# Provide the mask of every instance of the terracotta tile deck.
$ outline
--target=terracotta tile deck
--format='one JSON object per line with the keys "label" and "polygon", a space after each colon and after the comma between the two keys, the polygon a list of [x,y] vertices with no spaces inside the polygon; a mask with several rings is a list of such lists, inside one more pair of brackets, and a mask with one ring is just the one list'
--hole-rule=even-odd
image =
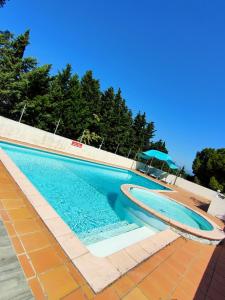
{"label": "terracotta tile deck", "polygon": [[[62,299],[67,300],[92,299],[99,300],[103,299],[114,300],[122,299],[127,300],[166,299],[176,300],[202,299],[215,300],[225,299],[225,245],[211,246],[180,238],[145,261],[127,273],[103,291],[96,296],[83,277],[70,261],[58,243],[46,227],[1,163],[0,164],[0,217],[3,221],[16,252],[31,289],[36,299]],[[170,193],[169,196],[189,204],[196,205],[196,196],[178,189],[178,193]],[[213,218],[217,223],[221,224],[221,222]]]}

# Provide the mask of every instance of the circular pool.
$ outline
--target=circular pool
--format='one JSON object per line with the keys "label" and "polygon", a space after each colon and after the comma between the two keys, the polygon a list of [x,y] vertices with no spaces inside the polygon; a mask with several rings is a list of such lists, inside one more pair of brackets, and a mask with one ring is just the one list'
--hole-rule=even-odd
{"label": "circular pool", "polygon": [[134,185],[127,184],[123,184],[121,187],[122,192],[132,201],[147,211],[171,226],[182,232],[185,232],[191,235],[196,236],[200,238],[205,239],[212,241],[219,241],[225,238],[224,232],[213,222],[207,217],[199,212],[164,195],[158,191],[153,191],[143,187]]}

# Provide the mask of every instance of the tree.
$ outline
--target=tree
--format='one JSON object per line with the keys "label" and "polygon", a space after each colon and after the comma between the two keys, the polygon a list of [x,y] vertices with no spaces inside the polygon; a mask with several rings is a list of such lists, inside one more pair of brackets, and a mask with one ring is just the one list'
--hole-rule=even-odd
{"label": "tree", "polygon": [[223,191],[223,186],[224,185],[220,184],[219,183],[215,177],[216,176],[212,176],[210,179],[209,183],[209,187],[212,189],[217,191],[218,190]]}
{"label": "tree", "polygon": [[225,190],[225,148],[217,149],[210,148],[206,148],[201,151],[197,153],[192,166],[193,172],[197,181],[204,186],[212,188],[216,190],[218,189],[223,190]]}
{"label": "tree", "polygon": [[124,98],[123,100],[121,89],[118,89],[117,93],[115,95],[113,109],[113,122],[111,126],[112,126],[113,132],[112,130],[113,135],[112,137],[114,141],[115,145],[115,147],[118,147],[117,152],[118,154],[127,155],[130,147],[132,147],[133,132],[132,127],[132,114],[130,110],[128,108],[126,104]]}
{"label": "tree", "polygon": [[155,125],[153,121],[147,122],[145,113],[138,113],[134,118],[119,88],[117,92],[111,87],[102,92],[100,88],[100,84],[99,80],[95,79],[91,70],[87,71],[81,79],[77,74],[72,72],[72,67],[69,63],[55,75],[50,75],[51,65],[48,64],[40,66],[35,58],[25,56],[26,50],[29,43],[30,33],[28,29],[27,31],[17,37],[8,31],[0,31],[0,115],[17,120],[19,119],[22,109],[26,106],[25,112],[21,122],[49,131],[53,133],[58,123],[57,134],[74,139],[84,136],[84,141],[94,146],[98,146],[104,140],[102,148],[108,151],[115,152],[117,148],[117,153],[126,156],[134,157],[138,151],[142,151],[150,149],[153,145],[163,151],[168,152],[163,141],[152,143],[152,139],[155,133]]}
{"label": "tree", "polygon": [[81,96],[84,102],[87,109],[86,110],[86,120],[87,124],[85,125],[88,126],[84,129],[88,129],[92,132],[96,132],[97,134],[99,131],[99,127],[97,122],[97,125],[95,121],[93,118],[93,114],[99,116],[100,110],[101,109],[100,104],[101,93],[100,90],[100,85],[99,80],[97,80],[93,78],[93,74],[91,70],[90,70],[85,73],[81,80]]}
{"label": "tree", "polygon": [[149,122],[149,124],[146,120],[146,115],[145,113],[141,114],[139,111],[138,113],[135,117],[133,122],[134,140],[135,150],[138,151],[145,151],[149,149],[150,147],[150,142],[153,137],[154,137],[155,129],[154,122]]}
{"label": "tree", "polygon": [[104,142],[103,149],[113,152],[115,152],[117,148],[117,153],[127,156],[129,151],[133,144],[133,134],[132,123],[133,121],[131,112],[126,105],[126,103],[122,96],[121,90],[119,88],[116,95],[113,88],[111,87],[106,90],[101,96],[101,104],[100,117],[101,119],[99,128],[100,130],[100,136],[104,138]]}
{"label": "tree", "polygon": [[100,113],[101,119],[100,117],[99,131],[102,138],[104,138],[105,143],[104,141],[103,149],[113,152],[116,148],[116,143],[118,143],[118,140],[115,140],[115,133],[114,129],[115,123],[115,117],[119,117],[115,115],[114,107],[115,105],[115,96],[114,89],[111,87],[102,93],[101,98]]}
{"label": "tree", "polygon": [[4,6],[7,0],[0,0],[0,8]]}
{"label": "tree", "polygon": [[[37,67],[37,63],[36,59],[30,57],[26,58],[23,57],[26,48],[29,43],[29,31],[27,31],[23,34],[15,38],[10,32],[6,31],[0,33],[0,114],[10,118],[17,119],[23,106],[31,100],[32,101],[37,96],[43,95],[48,91],[50,65],[46,65],[42,67]],[[33,125],[33,118],[27,116],[27,123]]]}
{"label": "tree", "polygon": [[14,50],[14,58],[17,59],[22,59],[24,55],[25,50],[28,44],[29,44],[29,40],[30,32],[28,29],[24,34],[20,35],[12,42],[12,46]]}
{"label": "tree", "polygon": [[155,127],[154,122],[149,122],[148,124],[147,122],[144,132],[144,148],[142,149],[146,150],[150,149],[151,141],[154,136],[155,132]]}
{"label": "tree", "polygon": [[60,121],[60,125],[58,128],[57,133],[63,136],[70,138],[78,138],[82,133],[85,128],[87,128],[88,124],[86,116],[88,109],[84,100],[82,96],[81,88],[79,78],[77,74],[72,74],[72,69],[71,65],[67,64],[66,67],[55,76],[52,79],[49,90],[49,97],[52,107],[52,115],[54,119],[54,128],[59,119]]}
{"label": "tree", "polygon": [[[84,130],[82,135],[79,139],[81,140],[81,142],[89,145],[93,142],[97,142],[102,139],[101,138],[101,137],[96,134],[97,133],[91,132],[87,129],[85,130]],[[81,139],[82,137],[82,141]]]}
{"label": "tree", "polygon": [[81,89],[79,78],[77,74],[75,74],[71,76],[69,83],[69,92],[67,95],[67,100],[65,104],[64,109],[63,119],[65,126],[63,134],[67,137],[72,138],[78,138],[82,133],[84,129],[88,127],[88,121],[86,120],[87,112],[88,108],[86,107],[86,103],[84,99],[82,98]]}
{"label": "tree", "polygon": [[168,151],[166,147],[165,141],[164,141],[160,139],[160,140],[155,142],[151,142],[150,147],[149,145],[149,149],[153,149],[166,153],[168,153]]}

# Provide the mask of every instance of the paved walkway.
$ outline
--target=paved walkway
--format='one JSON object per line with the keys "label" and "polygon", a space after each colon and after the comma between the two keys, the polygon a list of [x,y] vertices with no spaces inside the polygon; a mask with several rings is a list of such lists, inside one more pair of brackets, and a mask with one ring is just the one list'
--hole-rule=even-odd
{"label": "paved walkway", "polygon": [[22,270],[15,252],[13,248],[7,233],[1,220],[0,221],[0,298],[5,300],[10,299],[20,300],[18,299],[25,300],[29,300],[34,299],[32,295]]}
{"label": "paved walkway", "polygon": [[[122,299],[127,300],[165,299],[178,300],[205,299],[220,300],[225,299],[225,249],[223,245],[217,247],[205,245],[181,238],[157,253],[119,279],[100,294],[95,295],[85,280],[79,272],[72,264],[55,239],[45,226],[35,211],[1,163],[0,164],[0,216],[8,233],[35,299],[46,299],[83,300],[92,299],[99,300],[103,299],[110,300]],[[178,200],[182,201],[182,191],[175,194],[181,193]]]}

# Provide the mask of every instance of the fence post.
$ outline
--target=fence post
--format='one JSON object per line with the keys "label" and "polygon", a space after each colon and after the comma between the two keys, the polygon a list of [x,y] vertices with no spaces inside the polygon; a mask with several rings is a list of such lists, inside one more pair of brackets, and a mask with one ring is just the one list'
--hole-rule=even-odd
{"label": "fence post", "polygon": [[176,175],[173,185],[175,185],[180,172],[180,169],[178,169]]}
{"label": "fence post", "polygon": [[81,137],[79,141],[81,144],[82,142],[82,141],[85,130],[84,129]]}
{"label": "fence post", "polygon": [[23,108],[19,119],[19,124],[21,121],[26,108],[26,102]]}
{"label": "fence post", "polygon": [[133,149],[131,148],[130,148],[128,153],[127,158],[129,158],[131,150]]}
{"label": "fence post", "polygon": [[56,126],[54,133],[54,135],[55,135],[59,126],[61,119],[59,119]]}
{"label": "fence post", "polygon": [[104,138],[103,138],[101,143],[99,147],[100,150],[104,142]]}
{"label": "fence post", "polygon": [[136,158],[139,152],[139,150],[138,150],[135,155],[134,160],[136,160]]}
{"label": "fence post", "polygon": [[118,144],[116,149],[115,154],[117,154],[118,149],[120,145],[121,144]]}

